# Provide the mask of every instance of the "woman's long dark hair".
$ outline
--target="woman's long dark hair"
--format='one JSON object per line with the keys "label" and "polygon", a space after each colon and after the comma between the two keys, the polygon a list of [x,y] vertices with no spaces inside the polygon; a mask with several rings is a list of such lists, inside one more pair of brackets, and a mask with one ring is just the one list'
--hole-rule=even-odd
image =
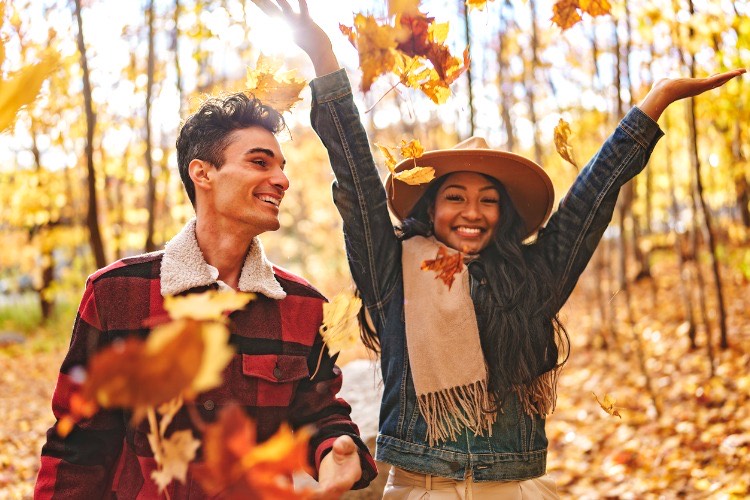
{"label": "woman's long dark hair", "polygon": [[[498,190],[500,202],[500,218],[495,232],[489,244],[480,254],[480,258],[469,263],[469,270],[477,283],[474,301],[482,348],[487,363],[488,385],[492,406],[486,410],[495,412],[510,393],[528,386],[542,374],[558,368],[567,361],[569,349],[569,337],[558,317],[558,311],[561,306],[551,271],[533,243],[524,245],[526,228],[503,186],[494,178],[485,176]],[[448,176],[443,176],[433,182],[407,218],[398,229],[402,240],[418,235],[428,237],[433,235],[430,213],[439,189]]]}

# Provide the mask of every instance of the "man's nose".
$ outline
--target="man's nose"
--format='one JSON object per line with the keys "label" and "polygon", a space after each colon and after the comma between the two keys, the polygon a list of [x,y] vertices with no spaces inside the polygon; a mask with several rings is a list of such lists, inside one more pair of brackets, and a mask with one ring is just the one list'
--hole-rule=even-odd
{"label": "man's nose", "polygon": [[289,187],[290,183],[288,178],[285,172],[281,168],[277,168],[275,172],[273,177],[270,182],[276,187],[282,191],[286,191]]}

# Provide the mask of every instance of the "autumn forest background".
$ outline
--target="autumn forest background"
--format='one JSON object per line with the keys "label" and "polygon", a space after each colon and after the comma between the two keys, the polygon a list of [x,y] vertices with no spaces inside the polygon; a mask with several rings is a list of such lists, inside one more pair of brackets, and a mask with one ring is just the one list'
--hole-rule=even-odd
{"label": "autumn forest background", "polygon": [[[0,498],[30,497],[45,432],[53,422],[49,401],[87,274],[119,258],[161,248],[193,214],[177,173],[174,143],[181,122],[208,94],[244,90],[260,55],[278,58],[305,81],[315,76],[311,64],[292,41],[288,26],[265,16],[251,0],[0,0],[0,289]],[[610,228],[562,315],[572,342],[571,358],[561,377],[558,408],[548,421],[549,469],[563,498],[744,498],[750,495],[750,201],[750,80],[745,76],[695,99],[674,104],[659,122],[666,135],[656,148],[646,171],[624,188]],[[357,12],[383,23],[394,22],[385,0],[309,0],[311,13],[331,37],[339,60],[348,72],[371,141],[391,146],[416,138],[428,149],[449,147],[472,134],[485,136],[491,146],[525,155],[543,166],[553,180],[558,200],[616,124],[660,77],[705,75],[750,65],[750,0],[487,0],[422,0],[419,9],[449,27],[445,43],[458,58],[468,46],[469,65],[455,79],[442,101],[400,82],[395,69],[367,82],[367,68],[339,25],[354,27]],[[282,204],[280,231],[262,236],[269,259],[306,277],[330,297],[351,287],[339,217],[330,197],[331,174],[325,150],[309,127],[309,88],[285,117],[289,128],[281,135],[291,187]],[[340,354],[340,365],[368,356],[359,346]]]}

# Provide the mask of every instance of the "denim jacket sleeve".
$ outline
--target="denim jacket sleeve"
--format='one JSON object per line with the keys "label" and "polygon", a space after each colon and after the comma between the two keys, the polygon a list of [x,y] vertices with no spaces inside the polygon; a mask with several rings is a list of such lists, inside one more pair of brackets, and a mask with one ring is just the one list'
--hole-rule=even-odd
{"label": "denim jacket sleeve", "polygon": [[663,134],[657,123],[635,106],[623,119],[615,131],[605,142],[600,149],[582,170],[550,219],[545,228],[541,230],[537,242],[559,286],[560,307],[564,304],[589,261],[613,215],[620,188],[644,168],[656,144]]}
{"label": "denim jacket sleeve", "polygon": [[351,272],[376,325],[385,323],[384,305],[398,284],[401,271],[400,244],[395,234],[388,210],[385,190],[374,162],[366,133],[361,123],[352,95],[351,86],[343,68],[333,73],[314,79],[310,84],[312,91],[311,123],[327,150],[335,177],[333,185],[333,199],[343,219],[346,248]]}

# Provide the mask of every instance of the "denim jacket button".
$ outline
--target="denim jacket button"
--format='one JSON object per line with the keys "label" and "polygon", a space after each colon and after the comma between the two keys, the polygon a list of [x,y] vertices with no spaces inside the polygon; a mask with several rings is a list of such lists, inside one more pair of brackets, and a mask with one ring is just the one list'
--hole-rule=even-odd
{"label": "denim jacket button", "polygon": [[456,462],[451,462],[449,466],[452,472],[458,471],[459,470],[463,467],[462,466],[460,463]]}
{"label": "denim jacket button", "polygon": [[209,399],[210,400],[206,400],[203,404],[204,409],[210,411],[214,409],[215,405],[213,401]]}

